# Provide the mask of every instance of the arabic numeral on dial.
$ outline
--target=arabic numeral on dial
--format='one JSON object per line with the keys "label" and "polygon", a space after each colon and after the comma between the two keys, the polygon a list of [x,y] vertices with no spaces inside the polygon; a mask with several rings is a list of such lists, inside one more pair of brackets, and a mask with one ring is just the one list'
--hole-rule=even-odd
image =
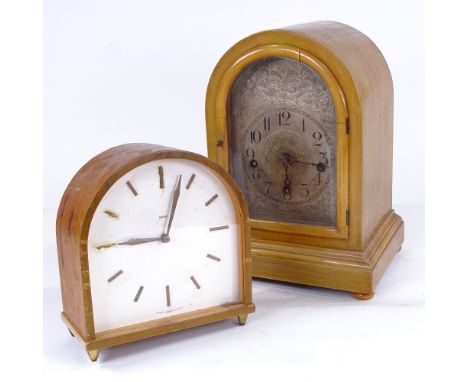
{"label": "arabic numeral on dial", "polygon": [[317,185],[321,185],[321,172],[318,172],[316,176],[312,179],[315,180],[317,181]]}
{"label": "arabic numeral on dial", "polygon": [[251,176],[253,180],[257,181],[261,179],[261,173],[259,169],[257,167],[253,172],[252,170]]}
{"label": "arabic numeral on dial", "polygon": [[301,184],[301,196],[305,198],[309,196],[310,195],[310,191],[308,187],[308,184]]}
{"label": "arabic numeral on dial", "polygon": [[330,163],[329,162],[327,155],[327,152],[319,152],[321,155],[321,159],[325,160],[324,161],[324,163],[326,166]]}
{"label": "arabic numeral on dial", "polygon": [[264,130],[266,131],[270,131],[271,129],[270,117],[268,116],[269,117],[265,117],[263,118],[263,122]]}
{"label": "arabic numeral on dial", "polygon": [[251,143],[253,143],[257,144],[261,142],[262,136],[260,131],[258,130],[252,130],[250,133],[250,137]]}
{"label": "arabic numeral on dial", "polygon": [[256,159],[255,158],[255,153],[253,149],[251,148],[247,148],[245,152],[246,154],[247,159],[249,160],[248,162],[251,168],[256,168],[258,167],[258,163]]}
{"label": "arabic numeral on dial", "polygon": [[287,201],[291,200],[292,196],[291,189],[288,187],[284,187],[283,189],[283,193],[282,195],[284,200]]}
{"label": "arabic numeral on dial", "polygon": [[280,126],[285,126],[289,125],[289,122],[288,122],[291,116],[290,112],[286,111],[285,111],[278,113],[279,125]]}
{"label": "arabic numeral on dial", "polygon": [[270,181],[266,181],[264,182],[266,189],[266,193],[268,194],[270,193],[271,185],[272,187],[272,182]]}
{"label": "arabic numeral on dial", "polygon": [[317,131],[313,133],[312,136],[315,141],[313,145],[314,146],[321,146],[321,144],[320,142],[323,137],[322,133],[318,131]]}

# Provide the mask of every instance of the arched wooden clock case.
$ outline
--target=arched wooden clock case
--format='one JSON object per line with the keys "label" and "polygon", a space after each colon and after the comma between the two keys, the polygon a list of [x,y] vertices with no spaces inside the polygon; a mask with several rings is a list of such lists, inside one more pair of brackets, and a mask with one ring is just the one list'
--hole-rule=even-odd
{"label": "arched wooden clock case", "polygon": [[[73,336],[82,343],[92,361],[96,360],[101,349],[214,322],[237,316],[240,324],[244,325],[248,314],[256,311],[252,301],[250,244],[250,233],[245,202],[243,197],[235,182],[223,169],[205,157],[189,152],[152,144],[126,144],[109,149],[93,158],[78,171],[69,184],[62,198],[56,221],[57,242],[63,309],[61,317]],[[90,257],[94,252],[90,251],[89,243],[92,221],[101,201],[116,182],[141,166],[147,166],[161,160],[194,163],[200,171],[206,169],[206,173],[220,182],[219,199],[227,195],[232,206],[239,229],[235,231],[237,236],[237,252],[239,296],[238,300],[223,304],[200,309],[191,308],[185,312],[169,316],[155,313],[151,320],[137,320],[132,324],[120,326],[106,330],[99,330],[96,325],[96,306],[93,302],[92,291],[97,285],[93,281]],[[133,275],[136,282],[140,282],[138,271],[150,266],[135,251]],[[172,193],[171,185],[164,186],[163,178],[159,174],[159,184],[150,190],[154,195],[155,205],[160,203],[160,196],[166,187]],[[193,244],[185,238],[179,238],[181,244],[174,250],[174,256],[180,252],[181,245],[185,245],[187,254],[202,258],[193,248]],[[192,193],[197,184],[193,181],[195,173],[190,180],[182,179],[184,184],[181,192]],[[124,190],[132,198],[138,195],[141,199],[143,192],[137,193],[134,187],[127,182],[127,186],[132,190]],[[150,177],[152,182],[157,183],[158,172],[156,166]],[[190,197],[188,205],[196,212],[198,204]],[[158,300],[153,293],[149,296],[150,304],[156,305]],[[109,283],[122,274],[122,270],[103,283]],[[156,258],[161,250],[156,246],[151,250]],[[216,260],[212,263],[220,264],[221,259],[211,255],[206,256]],[[212,228],[208,231],[216,231],[229,228],[228,226]],[[143,287],[141,287],[132,304],[137,302]],[[155,219],[151,218],[152,224],[144,223],[153,230]],[[201,289],[195,279],[193,290]],[[160,242],[171,244],[168,240],[156,239]],[[113,289],[108,289],[104,301],[110,294]],[[202,264],[208,270],[206,262],[213,261],[208,259]],[[120,296],[124,289],[119,289],[116,293]],[[137,210],[139,203],[130,205]],[[206,208],[213,200],[199,208]],[[153,207],[141,210],[151,212]],[[110,305],[103,305],[104,310],[109,309]],[[166,288],[167,300],[171,299]],[[111,256],[119,256],[115,250]],[[210,268],[219,273],[219,268]],[[136,220],[127,216],[128,221]],[[164,260],[159,255],[160,263]],[[182,272],[176,267],[175,272]],[[169,176],[166,171],[165,180]],[[132,240],[120,244],[127,244]],[[119,266],[126,266],[123,262]]]}
{"label": "arched wooden clock case", "polygon": [[[207,90],[206,113],[208,155],[236,178],[233,155],[235,146],[234,138],[236,133],[232,115],[239,90],[236,84],[252,66],[269,59],[289,59],[304,65],[318,75],[325,84],[334,103],[334,138],[333,149],[334,177],[333,189],[326,192],[334,196],[334,215],[331,223],[323,224],[298,223],[294,218],[289,220],[259,218],[252,215],[254,201],[246,194],[251,216],[253,272],[254,277],[292,282],[353,292],[355,297],[365,299],[372,297],[378,281],[403,242],[403,220],[392,210],[393,86],[390,71],[382,54],[369,38],[352,27],[336,22],[314,22],[287,28],[261,32],[243,39],[226,52],[213,71]],[[266,99],[257,101],[260,105],[257,118],[270,108],[287,106],[288,100],[283,98],[284,105],[274,105]],[[248,108],[248,100],[243,99],[241,107]],[[281,122],[281,107],[278,116]]]}

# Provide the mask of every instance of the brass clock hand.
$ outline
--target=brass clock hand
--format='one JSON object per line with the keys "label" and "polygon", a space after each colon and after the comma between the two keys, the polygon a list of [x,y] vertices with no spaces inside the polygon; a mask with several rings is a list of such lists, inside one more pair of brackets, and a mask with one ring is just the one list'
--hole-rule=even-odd
{"label": "brass clock hand", "polygon": [[135,245],[142,244],[150,242],[158,241],[162,241],[164,237],[160,236],[162,237],[139,238],[129,239],[129,240],[121,242],[104,244],[96,246],[94,247],[97,249],[102,249],[109,248],[121,245]]}
{"label": "brass clock hand", "polygon": [[175,191],[174,190],[170,215],[167,229],[166,234],[164,234],[168,236],[171,228],[174,216],[178,202],[180,194],[181,180],[181,175],[179,175]]}

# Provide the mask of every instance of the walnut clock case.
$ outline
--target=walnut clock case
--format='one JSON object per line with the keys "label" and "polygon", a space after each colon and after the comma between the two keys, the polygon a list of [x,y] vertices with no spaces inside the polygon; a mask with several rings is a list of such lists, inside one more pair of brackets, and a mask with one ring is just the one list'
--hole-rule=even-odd
{"label": "walnut clock case", "polygon": [[58,213],[56,229],[63,309],[62,319],[71,332],[84,346],[91,360],[97,360],[100,349],[234,317],[243,325],[248,315],[255,310],[252,300],[250,242],[250,234],[246,204],[234,180],[214,162],[197,154],[150,144],[127,144],[110,149],[96,156],[80,169],[71,181],[63,195]]}
{"label": "walnut clock case", "polygon": [[228,50],[215,67],[208,85],[206,101],[208,156],[232,174],[248,201],[252,233],[253,276],[258,277],[349,291],[357,298],[367,299],[373,296],[377,283],[403,242],[403,221],[392,209],[393,86],[390,72],[384,57],[369,38],[354,28],[340,23],[323,21],[256,33],[242,40]]}

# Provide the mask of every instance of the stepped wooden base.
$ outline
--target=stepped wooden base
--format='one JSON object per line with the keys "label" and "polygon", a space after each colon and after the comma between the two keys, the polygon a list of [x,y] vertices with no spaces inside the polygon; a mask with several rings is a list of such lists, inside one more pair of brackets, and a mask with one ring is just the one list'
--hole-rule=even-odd
{"label": "stepped wooden base", "polygon": [[395,255],[401,248],[404,235],[404,225],[401,217],[392,211],[386,217],[365,250],[357,251],[301,246],[258,241],[253,241],[252,246],[253,272],[254,277],[283,281],[340,290],[353,292],[353,296],[360,299],[368,299],[373,296],[377,284],[386,269]]}

